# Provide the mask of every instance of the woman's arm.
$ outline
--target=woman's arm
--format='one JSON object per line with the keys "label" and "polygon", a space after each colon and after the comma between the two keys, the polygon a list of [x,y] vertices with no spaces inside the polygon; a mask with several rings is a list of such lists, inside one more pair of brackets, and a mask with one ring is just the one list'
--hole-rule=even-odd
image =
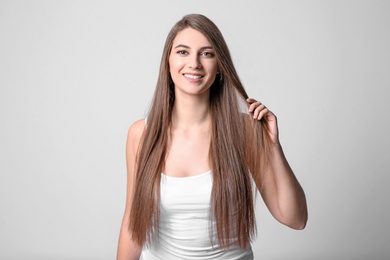
{"label": "woman's arm", "polygon": [[268,166],[261,184],[257,182],[257,185],[265,203],[273,216],[280,222],[294,229],[302,229],[305,227],[308,217],[306,200],[304,192],[287,161],[282,148],[279,142],[277,120],[276,116],[261,103],[253,99],[249,99],[246,101],[250,104],[249,108],[249,112],[253,113],[253,118],[259,120],[264,119],[268,126],[270,138],[272,143],[272,152],[270,157]]}
{"label": "woman's arm", "polygon": [[140,256],[142,248],[138,244],[133,241],[131,237],[131,233],[129,229],[129,222],[131,206],[133,195],[133,190],[135,179],[135,160],[137,153],[137,151],[143,131],[145,127],[145,123],[144,120],[138,120],[129,128],[126,147],[127,178],[127,187],[126,206],[122,222],[119,238],[117,253],[117,260],[138,260]]}

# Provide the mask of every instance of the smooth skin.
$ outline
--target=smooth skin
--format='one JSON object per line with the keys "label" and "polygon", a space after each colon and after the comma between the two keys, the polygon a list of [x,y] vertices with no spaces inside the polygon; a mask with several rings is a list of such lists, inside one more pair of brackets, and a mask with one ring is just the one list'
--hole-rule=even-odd
{"label": "smooth skin", "polygon": [[[165,166],[164,173],[170,176],[179,177],[185,177],[197,175],[210,170],[208,153],[210,141],[211,119],[209,108],[209,102],[210,87],[218,73],[217,61],[211,45],[203,34],[191,28],[187,28],[178,33],[173,43],[173,47],[169,59],[171,77],[175,84],[175,101],[172,112],[172,125],[170,130],[171,134],[168,143],[168,153]],[[277,118],[265,105],[254,99],[250,98],[246,100],[250,104],[249,111],[255,120],[265,119],[269,128],[269,134],[273,144],[273,155],[264,179],[264,185],[257,184],[265,203],[273,216],[280,222],[294,229],[304,229],[307,219],[307,209],[305,195],[285,157],[278,136]],[[134,168],[137,149],[143,132],[145,128],[145,121],[142,119],[135,122],[129,129],[126,149],[127,169],[127,191],[126,206],[121,228],[118,246],[117,260],[126,260],[139,259],[142,248],[131,239],[131,234],[128,228],[135,176]]]}
{"label": "smooth skin", "polygon": [[249,108],[249,112],[252,113],[255,120],[259,120],[264,119],[267,123],[269,131],[269,135],[272,142],[272,154],[269,165],[263,181],[265,183],[262,185],[255,180],[258,188],[266,205],[274,217],[281,223],[294,229],[303,229],[306,225],[308,217],[307,207],[305,195],[303,190],[295,176],[285,156],[279,141],[279,134],[276,117],[264,104],[254,99],[250,98],[246,100],[250,104]]}

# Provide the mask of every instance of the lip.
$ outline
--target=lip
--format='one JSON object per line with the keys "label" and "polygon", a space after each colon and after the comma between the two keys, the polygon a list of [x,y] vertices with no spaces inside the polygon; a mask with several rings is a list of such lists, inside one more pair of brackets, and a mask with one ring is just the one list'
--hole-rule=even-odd
{"label": "lip", "polygon": [[185,79],[191,82],[198,82],[203,79],[204,76],[202,74],[194,73],[183,73],[184,78],[187,78]]}

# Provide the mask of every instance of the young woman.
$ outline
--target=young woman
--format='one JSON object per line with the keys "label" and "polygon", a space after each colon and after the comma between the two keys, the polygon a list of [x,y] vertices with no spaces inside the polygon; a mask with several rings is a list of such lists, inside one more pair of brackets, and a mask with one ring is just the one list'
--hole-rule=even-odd
{"label": "young woman", "polygon": [[127,159],[128,177],[126,206],[119,239],[117,259],[169,259],[254,259],[250,243],[255,233],[254,192],[257,187],[271,213],[280,222],[294,229],[304,229],[307,219],[307,207],[304,193],[284,155],[278,137],[277,118],[264,104],[248,97],[238,77],[226,44],[221,33],[214,23],[204,16],[193,14],[186,16],[175,25],[168,35],[162,57],[159,76],[153,101],[147,118],[136,122],[129,128],[127,146]]}

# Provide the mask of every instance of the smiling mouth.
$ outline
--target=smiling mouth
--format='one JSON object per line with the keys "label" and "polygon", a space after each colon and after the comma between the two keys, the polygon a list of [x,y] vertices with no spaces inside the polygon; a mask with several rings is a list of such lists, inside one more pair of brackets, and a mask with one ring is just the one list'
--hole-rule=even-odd
{"label": "smiling mouth", "polygon": [[204,77],[201,75],[187,74],[183,74],[184,77],[191,79],[199,79]]}

